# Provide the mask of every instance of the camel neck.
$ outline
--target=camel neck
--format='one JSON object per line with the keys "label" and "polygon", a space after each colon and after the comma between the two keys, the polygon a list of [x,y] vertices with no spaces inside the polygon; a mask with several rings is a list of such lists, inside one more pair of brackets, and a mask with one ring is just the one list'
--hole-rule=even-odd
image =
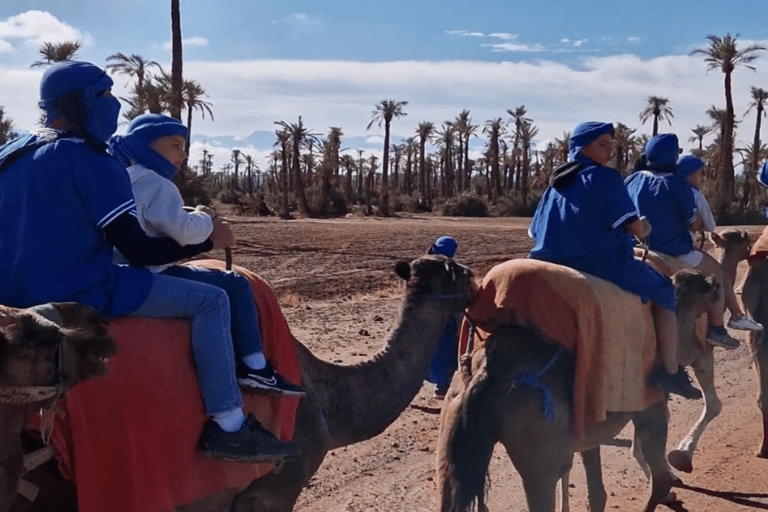
{"label": "camel neck", "polygon": [[331,448],[349,445],[378,435],[396,419],[419,391],[427,374],[427,369],[446,323],[455,310],[455,304],[444,300],[431,300],[427,298],[406,303],[395,327],[388,336],[386,346],[369,360],[352,366],[327,365],[327,375],[322,384],[327,386],[328,405],[328,424]]}

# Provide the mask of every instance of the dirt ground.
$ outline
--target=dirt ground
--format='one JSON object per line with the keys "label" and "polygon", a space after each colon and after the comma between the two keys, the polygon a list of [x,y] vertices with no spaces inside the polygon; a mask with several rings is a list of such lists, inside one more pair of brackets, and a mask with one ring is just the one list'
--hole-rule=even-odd
{"label": "dirt ground", "polygon": [[[238,242],[233,261],[256,272],[272,284],[293,333],[318,356],[337,363],[353,363],[364,360],[379,350],[398,313],[403,289],[392,268],[399,259],[411,260],[423,253],[435,238],[448,233],[458,241],[457,260],[469,266],[480,279],[492,266],[507,259],[525,256],[531,245],[527,235],[528,218],[474,219],[418,216],[388,219],[359,217],[334,220],[282,220],[229,216]],[[296,512],[435,511],[436,498],[434,475],[436,434],[441,403],[433,397],[433,386],[426,382],[409,407],[384,433],[373,439],[331,452],[298,501]],[[760,436],[760,419],[755,400],[755,376],[746,346],[734,351],[716,350],[717,388],[723,403],[723,413],[708,429],[694,458],[694,472],[681,475],[688,488],[676,489],[679,502],[672,510],[730,512],[768,509],[768,461],[753,456]],[[631,425],[619,437],[618,446],[603,447],[603,470],[608,496],[607,510],[639,510],[646,494],[646,481],[628,446],[632,436]],[[527,510],[519,478],[500,446],[492,456],[489,510],[515,512]],[[671,417],[669,449],[674,448],[700,414],[703,403],[673,398],[670,402]],[[577,456],[569,490],[573,510],[586,510],[584,474]],[[746,227],[755,238],[763,227]]]}

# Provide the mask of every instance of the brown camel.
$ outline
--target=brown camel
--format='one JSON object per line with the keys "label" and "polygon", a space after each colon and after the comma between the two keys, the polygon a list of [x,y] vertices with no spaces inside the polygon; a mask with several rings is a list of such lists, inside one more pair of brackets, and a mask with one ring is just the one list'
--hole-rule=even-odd
{"label": "brown camel", "polygon": [[[406,291],[399,320],[390,333],[385,347],[368,361],[352,365],[335,365],[317,358],[302,344],[294,339],[306,394],[299,403],[293,440],[298,446],[299,457],[286,461],[280,468],[256,480],[242,492],[234,490],[209,497],[178,508],[179,512],[207,512],[227,510],[239,512],[290,512],[303,488],[317,471],[328,451],[374,437],[386,429],[408,405],[420,389],[443,328],[449,317],[467,306],[476,285],[468,268],[442,256],[433,255],[396,264],[396,273],[406,281]],[[48,506],[33,509],[60,512],[62,507]]]}
{"label": "brown camel", "polygon": [[16,494],[26,463],[22,448],[21,433],[28,418],[35,411],[53,404],[74,385],[83,380],[107,374],[107,359],[116,353],[117,347],[106,326],[106,320],[92,308],[72,303],[56,303],[37,308],[19,309],[0,306],[0,419],[0,511],[9,511],[16,500]]}
{"label": "brown camel", "polygon": [[[749,340],[755,370],[759,385],[757,396],[757,404],[762,414],[763,426],[762,438],[756,454],[759,458],[768,458],[768,343],[765,336],[765,331],[750,333]],[[751,314],[756,321],[761,323],[768,328],[768,259],[763,258],[755,261],[752,266],[742,288],[742,301],[746,310]]]}
{"label": "brown camel", "polygon": [[[476,505],[478,510],[485,510],[486,474],[495,443],[501,442],[522,479],[530,512],[553,512],[555,508],[555,493],[558,480],[570,470],[574,452],[581,452],[586,464],[597,465],[598,471],[587,475],[599,479],[599,444],[609,442],[631,419],[635,426],[635,444],[650,468],[651,484],[643,511],[651,511],[667,497],[676,477],[670,470],[665,457],[668,415],[666,401],[658,402],[644,410],[631,413],[609,413],[607,420],[587,429],[583,441],[576,443],[571,430],[571,389],[573,384],[574,360],[566,353],[552,360],[558,349],[527,328],[511,325],[497,329],[482,348],[478,349],[462,367],[462,374],[455,376],[443,406],[438,444],[438,488],[441,498],[439,510],[443,512],[464,512]],[[706,308],[717,288],[713,280],[696,271],[684,270],[673,276],[678,292],[678,327],[681,333],[693,332],[695,320]],[[590,511],[596,512],[604,510],[606,499],[601,481],[588,482]],[[539,378],[550,399],[543,401],[544,391],[514,383],[522,373],[537,373],[548,364],[552,365]],[[551,401],[551,419],[541,410],[547,401]]]}

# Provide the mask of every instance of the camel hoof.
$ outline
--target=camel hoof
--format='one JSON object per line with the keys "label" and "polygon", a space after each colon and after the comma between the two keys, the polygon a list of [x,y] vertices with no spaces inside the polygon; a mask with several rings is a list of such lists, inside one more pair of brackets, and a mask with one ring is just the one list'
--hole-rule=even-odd
{"label": "camel hoof", "polygon": [[768,459],[768,447],[762,447],[755,453],[756,457],[764,459]]}
{"label": "camel hoof", "polygon": [[677,497],[675,492],[671,491],[670,491],[666,497],[659,503],[662,505],[666,505],[668,506],[677,503]]}
{"label": "camel hoof", "polygon": [[671,465],[676,469],[683,472],[687,473],[691,473],[693,469],[691,456],[685,452],[680,450],[672,450],[668,455],[668,460]]}

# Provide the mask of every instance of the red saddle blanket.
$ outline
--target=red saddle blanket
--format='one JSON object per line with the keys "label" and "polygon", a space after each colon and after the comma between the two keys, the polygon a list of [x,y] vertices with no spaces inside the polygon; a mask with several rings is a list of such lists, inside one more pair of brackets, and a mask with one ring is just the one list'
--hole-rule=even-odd
{"label": "red saddle blanket", "polygon": [[[52,440],[62,473],[76,482],[80,512],[125,512],[172,511],[177,506],[193,502],[213,493],[235,488],[240,489],[272,470],[272,465],[221,461],[197,455],[196,446],[206,418],[191,354],[189,322],[177,319],[124,318],[111,321],[109,327],[118,344],[118,354],[109,361],[110,374],[106,377],[78,384],[59,404],[65,415],[56,419]],[[258,308],[266,354],[284,377],[295,383],[301,383],[300,369],[290,331],[270,287],[256,275],[246,269],[235,267],[237,271],[249,279]],[[265,427],[284,440],[292,440],[298,399],[270,397],[244,391],[245,410],[253,413]],[[223,268],[223,262],[202,259],[193,264],[210,268]]]}
{"label": "red saddle blanket", "polygon": [[[647,386],[646,380],[656,358],[656,339],[650,304],[643,304],[638,296],[623,290],[608,281],[563,266],[532,259],[515,259],[497,265],[486,274],[467,314],[475,323],[476,329],[470,352],[481,348],[496,326],[512,323],[525,326],[531,324],[543,335],[575,355],[575,373],[572,429],[576,439],[582,439],[585,427],[604,421],[608,411],[637,411],[663,399],[663,394],[658,388]],[[469,325],[465,319],[460,332],[459,354],[466,353],[469,341]]]}

